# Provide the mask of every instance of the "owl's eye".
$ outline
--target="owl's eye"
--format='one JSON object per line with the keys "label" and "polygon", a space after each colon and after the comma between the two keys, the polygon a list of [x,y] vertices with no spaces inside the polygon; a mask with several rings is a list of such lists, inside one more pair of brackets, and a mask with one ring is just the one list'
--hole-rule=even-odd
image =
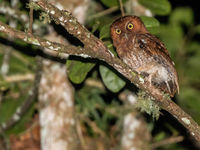
{"label": "owl's eye", "polygon": [[127,25],[128,29],[132,29],[133,28],[133,24],[131,23],[130,23]]}
{"label": "owl's eye", "polygon": [[119,29],[117,29],[115,30],[117,34],[120,34],[121,32],[121,30]]}

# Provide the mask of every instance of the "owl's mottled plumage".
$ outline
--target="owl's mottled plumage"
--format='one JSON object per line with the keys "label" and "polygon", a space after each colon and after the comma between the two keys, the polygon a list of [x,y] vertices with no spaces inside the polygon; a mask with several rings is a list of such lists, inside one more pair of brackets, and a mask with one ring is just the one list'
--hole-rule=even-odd
{"label": "owl's mottled plumage", "polygon": [[140,74],[144,76],[146,80],[150,82],[151,86],[155,86],[159,88],[165,92],[170,94],[170,96],[174,96],[177,90],[179,91],[178,79],[177,73],[174,67],[174,64],[170,57],[168,52],[163,43],[156,37],[152,35],[148,32],[140,18],[136,16],[125,16],[118,19],[112,23],[111,28],[111,36],[114,45],[120,58],[129,66],[134,69]]}

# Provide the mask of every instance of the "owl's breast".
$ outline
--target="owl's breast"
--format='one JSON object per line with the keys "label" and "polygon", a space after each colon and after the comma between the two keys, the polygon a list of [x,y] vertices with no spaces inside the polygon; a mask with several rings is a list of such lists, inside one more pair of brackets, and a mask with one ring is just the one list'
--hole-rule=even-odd
{"label": "owl's breast", "polygon": [[148,54],[143,50],[139,50],[139,44],[133,40],[135,40],[134,38],[131,43],[130,45],[130,42],[129,42],[117,48],[117,52],[120,58],[128,65],[132,68],[136,69],[137,68],[141,66],[143,66],[153,61],[153,57],[149,56],[149,54]]}

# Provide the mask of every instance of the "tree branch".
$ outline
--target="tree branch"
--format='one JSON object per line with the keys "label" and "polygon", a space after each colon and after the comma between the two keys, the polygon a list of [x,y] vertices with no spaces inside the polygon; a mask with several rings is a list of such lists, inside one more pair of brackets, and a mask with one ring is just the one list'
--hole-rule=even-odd
{"label": "tree branch", "polygon": [[91,33],[83,26],[68,12],[60,10],[54,6],[50,4],[45,0],[34,0],[35,3],[44,11],[50,15],[53,20],[57,23],[62,25],[68,32],[78,39],[84,44],[84,48],[80,47],[76,47],[71,45],[65,45],[49,41],[33,35],[28,35],[27,33],[15,30],[0,22],[0,31],[17,38],[21,39],[26,42],[32,44],[47,48],[56,51],[60,53],[66,53],[70,55],[76,55],[86,57],[90,57],[99,59],[105,61],[128,79],[133,83],[139,88],[142,89],[150,95],[161,108],[167,111],[173,115],[189,132],[194,138],[194,139],[200,143],[200,128],[196,122],[192,118],[192,117],[185,112],[177,105],[173,102],[167,94],[165,94],[160,90],[155,87],[150,86],[150,83],[140,76],[136,71],[129,67],[118,58],[113,55],[109,50],[103,43],[103,42],[96,37]]}
{"label": "tree branch", "polygon": [[165,145],[169,145],[175,143],[181,142],[185,139],[184,138],[183,136],[179,136],[175,137],[170,137],[161,141],[156,142],[151,144],[150,146],[152,149],[156,149],[157,148]]}

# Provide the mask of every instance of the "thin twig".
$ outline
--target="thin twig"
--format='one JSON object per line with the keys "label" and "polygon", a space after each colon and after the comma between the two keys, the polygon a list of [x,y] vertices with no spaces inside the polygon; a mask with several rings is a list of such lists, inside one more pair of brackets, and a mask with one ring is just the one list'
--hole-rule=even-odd
{"label": "thin twig", "polygon": [[[33,7],[31,5],[29,13],[29,28],[28,32],[31,34],[32,34],[32,30],[33,20]],[[29,0],[29,3],[33,2],[31,1],[33,0]]]}
{"label": "thin twig", "polygon": [[119,0],[120,8],[122,17],[123,16],[125,15],[125,14],[123,6],[123,4],[122,0]]}
{"label": "thin twig", "polygon": [[1,105],[1,104],[3,100],[3,93],[4,92],[0,91],[0,107]]}
{"label": "thin twig", "polygon": [[175,143],[181,142],[185,139],[184,138],[183,136],[178,136],[176,137],[171,137],[158,142],[153,143],[149,146],[153,149],[157,149],[156,148],[166,145],[169,145]]}
{"label": "thin twig", "polygon": [[11,150],[11,145],[9,137],[4,133],[3,133],[1,134],[0,135],[0,141],[1,139],[0,144],[0,149],[3,150]]}
{"label": "thin twig", "polygon": [[79,121],[77,118],[76,123],[76,128],[77,134],[81,144],[83,150],[84,150],[88,149],[86,147],[86,145],[83,135],[81,128],[81,126]]}
{"label": "thin twig", "polygon": [[8,74],[10,66],[10,62],[11,52],[12,52],[11,48],[7,48],[9,49],[4,50],[4,54],[2,64],[0,70],[1,75],[6,76]]}
{"label": "thin twig", "polygon": [[28,80],[34,80],[34,74],[28,73],[26,74],[17,74],[3,77],[5,78],[3,79],[7,82],[11,82],[10,83],[14,82],[18,82]]}
{"label": "thin twig", "polygon": [[105,88],[101,81],[91,78],[87,78],[84,83],[85,84],[88,86],[100,88],[99,89],[105,90]]}
{"label": "thin twig", "polygon": [[91,16],[90,16],[88,20],[92,20],[92,19],[101,17],[109,14],[119,9],[118,8],[117,6],[113,7],[112,7],[98,13]]}

